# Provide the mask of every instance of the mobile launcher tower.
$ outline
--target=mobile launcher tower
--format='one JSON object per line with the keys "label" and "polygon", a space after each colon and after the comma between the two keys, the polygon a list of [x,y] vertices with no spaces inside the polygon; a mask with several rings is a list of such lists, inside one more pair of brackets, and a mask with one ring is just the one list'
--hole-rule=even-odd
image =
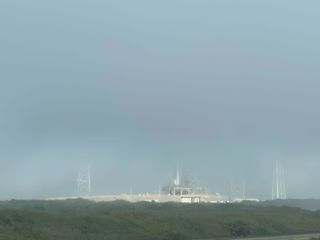
{"label": "mobile launcher tower", "polygon": [[187,203],[208,202],[217,203],[222,202],[226,202],[227,198],[217,193],[213,194],[208,194],[204,188],[196,181],[190,177],[186,177],[182,178],[180,174],[179,168],[177,168],[175,177],[171,183],[167,185],[162,188],[162,197],[165,201],[182,202]]}

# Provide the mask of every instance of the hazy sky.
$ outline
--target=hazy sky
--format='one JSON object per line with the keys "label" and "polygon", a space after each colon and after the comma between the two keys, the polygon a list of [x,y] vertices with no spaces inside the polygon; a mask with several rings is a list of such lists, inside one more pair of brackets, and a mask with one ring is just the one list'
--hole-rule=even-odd
{"label": "hazy sky", "polygon": [[76,194],[76,177],[79,169],[91,165],[94,194],[129,192],[131,185],[134,192],[151,192],[170,181],[178,161],[183,171],[191,174],[211,191],[228,194],[230,179],[245,179],[249,197],[270,198],[273,161],[280,160],[285,167],[289,197],[320,197],[320,108],[320,73],[319,69],[320,57],[319,1],[268,0],[264,1],[192,0],[149,1],[87,0],[0,0],[0,198],[63,196]]}

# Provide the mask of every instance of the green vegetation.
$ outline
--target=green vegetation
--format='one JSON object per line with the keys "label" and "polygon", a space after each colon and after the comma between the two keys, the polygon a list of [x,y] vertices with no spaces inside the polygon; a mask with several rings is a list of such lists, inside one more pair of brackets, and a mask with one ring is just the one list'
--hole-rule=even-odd
{"label": "green vegetation", "polygon": [[274,200],[270,201],[254,202],[248,202],[245,204],[264,206],[280,206],[295,207],[308,210],[317,211],[315,210],[320,210],[320,200],[318,199],[287,199],[285,200]]}
{"label": "green vegetation", "polygon": [[11,240],[40,240],[44,239],[53,240],[89,240],[101,239],[116,240],[150,240],[166,240],[193,239],[219,237],[237,237],[311,233],[319,232],[320,220],[320,212],[304,210],[290,207],[264,206],[245,204],[209,204],[141,203],[113,202],[95,203],[79,199],[74,200],[56,201],[14,201],[0,202],[0,239]]}

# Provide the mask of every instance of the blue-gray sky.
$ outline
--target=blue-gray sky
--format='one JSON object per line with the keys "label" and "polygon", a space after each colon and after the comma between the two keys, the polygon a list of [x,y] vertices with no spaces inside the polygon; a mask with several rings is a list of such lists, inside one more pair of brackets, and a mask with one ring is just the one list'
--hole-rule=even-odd
{"label": "blue-gray sky", "polygon": [[0,198],[59,196],[76,194],[75,179],[78,170],[90,164],[93,176],[93,190],[95,194],[128,192],[131,185],[136,192],[151,192],[170,180],[177,162],[184,171],[190,173],[212,191],[228,194],[230,179],[246,179],[249,197],[270,198],[273,161],[279,160],[285,165],[289,197],[320,197],[319,184],[320,155],[319,68],[320,58],[319,1],[270,0],[266,1],[190,0],[157,1],[39,0],[1,0],[0,6]]}

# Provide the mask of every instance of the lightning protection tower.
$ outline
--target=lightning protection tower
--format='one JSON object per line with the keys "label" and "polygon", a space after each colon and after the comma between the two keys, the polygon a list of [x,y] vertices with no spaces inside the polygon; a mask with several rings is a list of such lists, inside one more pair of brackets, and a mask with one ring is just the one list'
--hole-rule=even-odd
{"label": "lightning protection tower", "polygon": [[176,175],[174,181],[174,185],[179,186],[180,186],[181,182],[180,180],[180,176],[179,165],[177,165],[176,171]]}
{"label": "lightning protection tower", "polygon": [[287,199],[287,194],[285,178],[285,173],[283,168],[281,164],[277,161],[275,164],[274,171],[273,171],[272,190],[272,200],[281,199]]}
{"label": "lightning protection tower", "polygon": [[77,179],[77,190],[79,195],[82,196],[87,196],[90,194],[91,190],[91,178],[90,167],[87,168],[87,169],[80,171],[79,171]]}

